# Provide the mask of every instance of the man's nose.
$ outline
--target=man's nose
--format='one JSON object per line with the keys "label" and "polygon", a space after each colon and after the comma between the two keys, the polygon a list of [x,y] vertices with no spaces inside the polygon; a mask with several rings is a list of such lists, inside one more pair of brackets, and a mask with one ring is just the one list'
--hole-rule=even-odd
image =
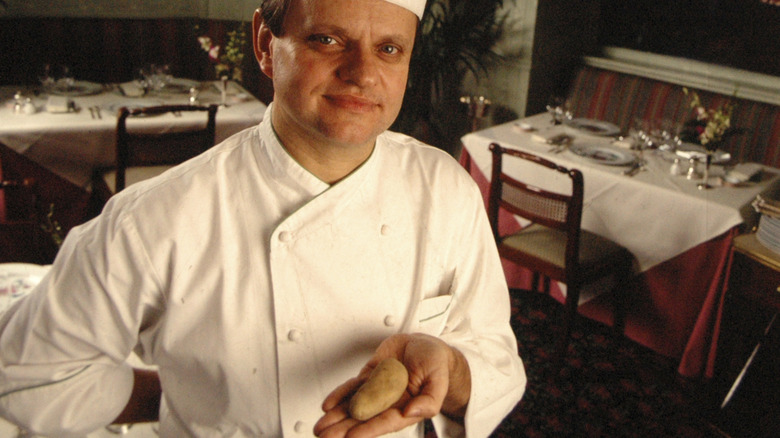
{"label": "man's nose", "polygon": [[374,52],[365,48],[355,47],[344,53],[344,61],[338,72],[340,79],[353,83],[361,88],[373,86],[377,83],[379,74],[379,60]]}

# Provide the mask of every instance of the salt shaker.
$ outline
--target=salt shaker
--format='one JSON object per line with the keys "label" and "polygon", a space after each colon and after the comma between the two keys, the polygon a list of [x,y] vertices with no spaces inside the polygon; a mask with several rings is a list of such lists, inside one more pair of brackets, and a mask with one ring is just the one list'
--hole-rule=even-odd
{"label": "salt shaker", "polygon": [[24,105],[22,107],[22,112],[25,114],[29,115],[33,114],[37,112],[37,109],[33,103],[31,98],[26,98]]}
{"label": "salt shaker", "polygon": [[673,163],[670,167],[670,171],[669,169],[670,174],[675,175],[680,175],[683,173],[680,164],[680,160],[679,158],[675,158]]}
{"label": "salt shaker", "polygon": [[689,180],[697,179],[701,177],[699,173],[696,170],[696,158],[693,157],[689,159],[689,166],[686,177]]}
{"label": "salt shaker", "polygon": [[197,101],[198,95],[198,91],[196,87],[191,87],[189,90],[189,103],[190,105],[194,105],[198,104],[198,99]]}
{"label": "salt shaker", "polygon": [[22,113],[23,103],[23,96],[21,92],[22,91],[17,91],[14,95],[14,114],[20,114]]}

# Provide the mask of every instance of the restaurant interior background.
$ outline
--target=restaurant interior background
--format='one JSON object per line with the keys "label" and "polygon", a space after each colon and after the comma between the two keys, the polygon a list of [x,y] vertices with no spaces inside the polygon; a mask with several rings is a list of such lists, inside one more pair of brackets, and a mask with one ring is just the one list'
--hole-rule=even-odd
{"label": "restaurant interior background", "polygon": [[[468,108],[460,103],[460,96],[483,96],[492,102],[479,128],[543,112],[551,95],[565,95],[578,70],[583,64],[780,106],[780,0],[596,0],[579,3],[571,0],[428,0],[438,4],[459,5],[462,19],[498,4],[496,17],[501,26],[492,47],[500,59],[481,59],[480,68],[456,70],[461,86],[449,86],[449,92],[434,103],[445,110],[432,111],[426,128],[412,133],[458,156],[461,136],[473,127],[468,120]],[[170,65],[173,76],[204,81],[217,79],[213,63],[197,39],[205,34],[223,45],[229,33],[241,26],[247,29],[258,0],[0,0],[0,85],[36,86],[45,65],[68,65],[76,79],[105,83],[119,83],[133,80],[139,68],[153,63]],[[272,100],[271,82],[261,74],[252,55],[251,41],[245,40],[241,84],[264,103]]]}
{"label": "restaurant interior background", "polygon": [[[492,101],[491,112],[483,123],[494,123],[542,112],[551,94],[564,94],[585,55],[616,68],[656,78],[693,76],[706,79],[696,84],[722,91],[730,88],[740,94],[756,88],[774,104],[780,104],[780,46],[776,43],[780,28],[780,8],[771,0],[657,0],[572,2],[565,0],[506,0],[438,1],[464,8],[466,16],[499,5],[496,16],[502,19],[500,34],[492,48],[502,59],[481,61],[483,69],[460,69],[461,88],[449,87],[451,91],[436,104],[446,110],[435,111],[431,124],[435,133],[425,138],[456,155],[460,136],[467,127],[467,110],[454,99],[461,95],[482,96]],[[196,79],[215,79],[214,68],[196,38],[202,34],[224,43],[227,32],[248,21],[259,2],[255,0],[219,1],[199,0],[0,0],[0,85],[35,84],[44,65],[68,65],[77,78],[105,83],[129,81],[140,67],[153,63],[170,65],[175,76]],[[271,101],[270,83],[259,71],[252,56],[245,56],[242,84],[263,102]],[[245,41],[245,53],[251,54],[251,41]]]}

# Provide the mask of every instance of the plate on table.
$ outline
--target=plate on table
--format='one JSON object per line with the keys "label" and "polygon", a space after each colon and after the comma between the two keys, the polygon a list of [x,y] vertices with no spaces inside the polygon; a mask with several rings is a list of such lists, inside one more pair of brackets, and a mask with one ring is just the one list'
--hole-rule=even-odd
{"label": "plate on table", "polygon": [[126,100],[116,101],[100,106],[105,110],[115,115],[117,115],[120,108],[125,107],[131,109],[140,108],[144,108],[154,106],[163,105],[160,101],[155,100],[143,99],[128,99]]}
{"label": "plate on table", "polygon": [[613,136],[620,133],[620,128],[616,125],[612,123],[593,119],[581,118],[575,118],[570,120],[564,121],[565,124],[574,128],[592,135],[605,136]]}
{"label": "plate on table", "polygon": [[160,92],[166,93],[179,94],[188,94],[191,88],[197,88],[201,85],[198,81],[182,78],[173,78],[160,89]]}
{"label": "plate on table", "polygon": [[22,263],[2,263],[0,266],[0,313],[4,312],[15,301],[30,292],[41,280],[50,268],[50,266]]}
{"label": "plate on table", "polygon": [[51,94],[66,96],[85,96],[98,94],[103,91],[103,86],[97,83],[85,81],[74,81],[73,85],[68,86],[63,83],[59,83],[52,87],[50,91]]}
{"label": "plate on table", "polygon": [[[692,143],[682,143],[676,147],[675,154],[686,159],[695,158],[703,161],[706,156],[706,149],[700,145]],[[712,162],[714,164],[718,164],[728,162],[731,158],[730,153],[720,150],[716,150],[713,155]]]}
{"label": "plate on table", "polygon": [[615,166],[623,166],[632,164],[636,161],[636,157],[630,151],[607,145],[573,144],[568,149],[575,154],[583,157],[595,163],[599,164]]}

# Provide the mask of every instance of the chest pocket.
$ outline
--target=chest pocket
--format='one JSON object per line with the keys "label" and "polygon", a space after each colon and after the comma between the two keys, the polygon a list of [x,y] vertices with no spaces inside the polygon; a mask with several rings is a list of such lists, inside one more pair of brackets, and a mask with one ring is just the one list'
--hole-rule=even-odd
{"label": "chest pocket", "polygon": [[416,317],[416,331],[427,334],[437,336],[441,334],[444,330],[453,304],[454,295],[441,295],[420,301]]}

